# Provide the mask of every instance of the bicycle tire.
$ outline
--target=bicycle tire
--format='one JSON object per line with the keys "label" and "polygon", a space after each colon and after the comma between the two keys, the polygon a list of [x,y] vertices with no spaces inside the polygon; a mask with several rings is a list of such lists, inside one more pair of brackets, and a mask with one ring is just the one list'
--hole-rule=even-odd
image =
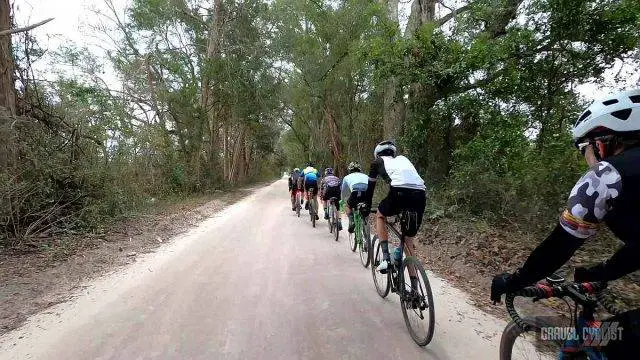
{"label": "bicycle tire", "polygon": [[[516,340],[525,334],[524,330],[514,322],[510,321],[506,326],[502,333],[499,350],[499,359],[504,360],[521,359],[521,357],[513,357],[514,350],[513,348]],[[536,337],[540,332],[542,327],[555,325],[547,323],[539,318],[533,317],[523,317],[522,320],[530,326],[528,333],[535,333]],[[561,341],[543,341],[554,358],[559,354],[563,345]],[[582,360],[582,359],[587,360],[588,356],[583,353],[573,353],[571,359]],[[557,350],[549,349],[550,347],[557,348]],[[534,355],[532,358],[541,358]]]}
{"label": "bicycle tire", "polygon": [[310,204],[310,215],[313,229],[314,228],[316,227],[316,206],[315,208],[316,203],[315,199],[311,199]]}
{"label": "bicycle tire", "polygon": [[371,259],[370,243],[368,227],[363,220],[361,227],[361,240],[358,247],[359,247],[360,257],[362,265],[366,268],[369,266]]}
{"label": "bicycle tire", "polygon": [[300,217],[301,207],[301,203],[300,205],[301,199],[301,198],[298,193],[296,196],[296,213],[298,218]]}
{"label": "bicycle tire", "polygon": [[[371,271],[375,287],[378,295],[384,298],[389,294],[391,285],[391,280],[390,278],[391,274],[390,270],[387,274],[382,274],[378,273],[376,269],[380,262],[382,257],[382,252],[380,244],[377,240],[377,235],[372,238],[371,244],[371,248],[375,249],[372,253]],[[384,278],[387,281],[383,281]]]}
{"label": "bicycle tire", "polygon": [[334,233],[335,241],[338,241],[339,239],[339,233],[340,231],[338,227],[338,222],[339,220],[337,216],[337,212],[336,208],[334,204],[331,204],[330,207],[332,212],[332,216],[334,229]]}
{"label": "bicycle tire", "polygon": [[355,233],[349,233],[349,249],[354,253],[357,247],[357,241]]}
{"label": "bicycle tire", "polygon": [[335,227],[333,220],[333,209],[330,207],[326,210],[329,211],[329,219],[327,220],[328,222],[329,228],[329,232],[332,233],[334,232],[334,225]]}
{"label": "bicycle tire", "polygon": [[[420,295],[421,301],[425,301],[426,307],[429,317],[427,324],[427,332],[425,336],[418,335],[416,331],[411,324],[409,318],[408,310],[414,311],[410,304],[406,302],[407,296],[406,291],[406,285],[399,284],[400,290],[400,302],[404,320],[406,325],[413,340],[420,346],[425,346],[430,343],[434,335],[435,319],[435,309],[432,290],[425,270],[420,260],[413,256],[408,256],[403,260],[402,267],[402,271],[403,273],[408,266],[413,266],[416,268],[418,275]],[[420,314],[423,315],[423,310],[420,310]]]}
{"label": "bicycle tire", "polygon": [[358,237],[359,231],[358,233],[359,225],[359,220],[356,215],[353,216],[355,216],[354,220],[355,224],[355,230],[353,233],[349,233],[349,245],[352,252],[355,252],[358,246]]}

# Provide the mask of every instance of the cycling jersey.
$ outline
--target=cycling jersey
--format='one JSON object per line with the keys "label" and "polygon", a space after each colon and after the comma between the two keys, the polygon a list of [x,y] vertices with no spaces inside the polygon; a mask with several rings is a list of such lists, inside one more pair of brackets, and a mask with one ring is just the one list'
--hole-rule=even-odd
{"label": "cycling jersey", "polygon": [[640,147],[630,149],[601,161],[588,170],[586,174],[578,180],[569,196],[567,208],[562,214],[558,226],[531,254],[518,274],[523,286],[549,275],[568,261],[576,250],[583,244],[584,240],[596,233],[601,222],[605,223],[617,237],[625,243],[609,260],[593,268],[587,281],[614,280],[640,268],[640,228],[637,224],[640,220],[640,173]]}
{"label": "cycling jersey", "polygon": [[317,177],[319,173],[317,169],[313,167],[309,166],[303,169],[303,175],[307,175],[309,173],[314,173]]}
{"label": "cycling jersey", "polygon": [[311,167],[308,167],[303,170],[304,178],[305,188],[312,185],[315,186],[317,185],[318,177],[318,172],[315,168]]}
{"label": "cycling jersey", "polygon": [[332,175],[328,175],[323,178],[321,182],[321,186],[324,187],[339,187],[341,184],[341,179],[336,176]]}
{"label": "cycling jersey", "polygon": [[295,188],[301,188],[299,187],[299,183],[298,181],[301,176],[301,174],[299,171],[295,171],[293,172],[292,172],[289,178],[289,190],[291,190]]}
{"label": "cycling jersey", "polygon": [[411,162],[406,157],[402,156],[390,157],[392,156],[381,156],[374,161],[370,168],[369,177],[371,181],[375,181],[378,176],[380,176],[393,187],[397,187],[424,190],[426,189],[424,182]]}
{"label": "cycling jersey", "polygon": [[344,177],[342,182],[341,193],[341,198],[345,199],[349,197],[350,193],[355,191],[359,191],[366,192],[368,185],[368,177],[366,174],[359,172],[354,172]]}

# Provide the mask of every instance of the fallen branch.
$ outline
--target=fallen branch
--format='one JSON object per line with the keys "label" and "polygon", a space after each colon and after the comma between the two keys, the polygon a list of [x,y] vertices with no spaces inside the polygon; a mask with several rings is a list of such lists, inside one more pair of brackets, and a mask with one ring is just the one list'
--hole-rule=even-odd
{"label": "fallen branch", "polygon": [[53,20],[55,18],[49,18],[47,19],[42,21],[25,27],[13,29],[9,29],[0,31],[0,36],[9,35],[22,32],[25,32],[33,29],[49,22]]}

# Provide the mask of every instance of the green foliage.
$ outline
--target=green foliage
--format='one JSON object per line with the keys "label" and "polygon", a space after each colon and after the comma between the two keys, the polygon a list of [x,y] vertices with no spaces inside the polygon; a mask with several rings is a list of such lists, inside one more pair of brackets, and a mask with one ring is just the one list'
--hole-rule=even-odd
{"label": "green foliage", "polygon": [[409,37],[390,42],[384,33],[372,39],[368,62],[375,70],[375,77],[380,84],[394,76],[409,94],[408,109],[402,143],[433,189],[431,198],[439,202],[433,209],[460,209],[498,221],[508,220],[535,227],[541,220],[553,216],[566,199],[566,195],[584,169],[583,160],[576,155],[571,145],[569,127],[586,104],[576,94],[574,84],[599,78],[615,59],[625,58],[637,51],[640,26],[640,4],[636,1],[590,1],[539,0],[530,2],[502,1],[502,6],[495,6],[495,1],[475,1],[468,10],[459,14],[447,31],[433,23],[426,23]]}

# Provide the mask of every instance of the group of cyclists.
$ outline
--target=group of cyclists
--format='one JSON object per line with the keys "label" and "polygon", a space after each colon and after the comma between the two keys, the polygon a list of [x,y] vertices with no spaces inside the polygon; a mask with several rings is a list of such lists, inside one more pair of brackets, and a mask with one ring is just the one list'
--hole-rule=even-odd
{"label": "group of cyclists", "polygon": [[[566,208],[561,214],[557,225],[546,239],[535,248],[522,267],[513,272],[496,275],[491,282],[490,300],[500,303],[502,295],[515,292],[551,275],[569,260],[575,252],[604,224],[625,244],[607,260],[593,267],[576,267],[574,275],[574,282],[612,281],[640,269],[640,157],[640,89],[622,92],[592,104],[581,114],[573,126],[572,133],[576,148],[580,151],[589,167],[570,192]],[[335,176],[333,169],[326,169],[322,180],[311,162],[302,171],[294,169],[288,183],[292,194],[292,207],[295,211],[295,190],[305,190],[308,205],[309,196],[316,197],[318,192],[308,193],[309,189],[320,189],[326,216],[327,199],[341,197],[346,203],[346,211],[349,217],[349,231],[353,232],[353,210],[357,203],[364,202],[370,205],[377,179],[381,178],[391,186],[389,192],[377,207],[375,231],[381,242],[383,260],[376,269],[385,273],[390,258],[385,217],[396,215],[403,210],[411,210],[419,215],[407,233],[406,246],[407,256],[413,255],[414,246],[411,237],[415,236],[421,224],[426,201],[425,183],[409,159],[399,154],[394,141],[383,141],[376,146],[373,152],[374,157],[367,175],[356,161],[348,165],[348,173],[342,180]],[[640,308],[616,315],[608,320],[617,322],[623,329],[622,336],[609,342],[602,350],[607,359],[629,358],[636,344],[640,344]],[[412,286],[416,280],[415,275],[410,273]]]}
{"label": "group of cyclists", "polygon": [[[347,168],[347,175],[342,179],[336,176],[333,168],[326,168],[321,179],[318,171],[310,161],[302,171],[296,167],[291,173],[289,179],[289,189],[291,196],[292,211],[296,211],[296,192],[302,191],[305,195],[305,209],[309,210],[310,204],[318,203],[310,200],[317,198],[319,188],[324,212],[324,218],[328,220],[329,201],[342,199],[345,204],[345,211],[349,220],[348,232],[353,233],[355,225],[353,211],[359,203],[371,204],[377,180],[381,178],[389,184],[390,190],[386,197],[379,203],[376,215],[376,232],[380,241],[383,254],[383,258],[377,269],[382,273],[386,273],[389,265],[390,257],[388,242],[388,234],[384,218],[400,214],[401,210],[409,210],[417,214],[417,218],[412,221],[407,233],[406,244],[407,256],[413,256],[413,244],[412,239],[416,234],[421,224],[426,202],[426,188],[423,180],[410,160],[404,156],[398,154],[397,147],[393,141],[389,140],[377,144],[373,151],[374,159],[370,166],[368,175],[363,172],[362,168],[358,162],[350,162]],[[410,272],[412,285],[417,281],[416,274]],[[340,220],[339,205],[335,203],[337,211]],[[342,228],[341,221],[338,221],[338,231]],[[318,209],[313,209],[317,215]]]}

